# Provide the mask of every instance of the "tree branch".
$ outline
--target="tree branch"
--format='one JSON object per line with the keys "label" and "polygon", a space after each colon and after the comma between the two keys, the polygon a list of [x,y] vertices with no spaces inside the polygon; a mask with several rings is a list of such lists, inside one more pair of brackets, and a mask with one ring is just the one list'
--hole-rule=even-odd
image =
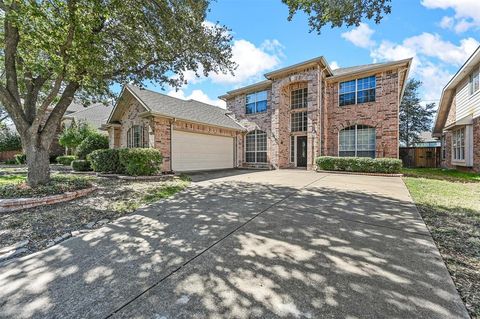
{"label": "tree branch", "polygon": [[9,92],[11,96],[15,99],[18,105],[21,105],[20,94],[19,95],[18,85],[16,65],[16,56],[17,48],[20,38],[18,28],[14,26],[11,22],[10,11],[15,9],[16,6],[14,2],[5,12],[4,25],[5,34],[4,45],[5,46],[4,51],[5,60],[6,88]]}
{"label": "tree branch", "polygon": [[41,131],[42,141],[50,143],[54,133],[55,133],[65,112],[70,104],[72,103],[73,99],[75,93],[79,87],[79,84],[76,82],[69,82],[65,88],[58,102],[54,108],[49,114],[49,116],[45,123]]}

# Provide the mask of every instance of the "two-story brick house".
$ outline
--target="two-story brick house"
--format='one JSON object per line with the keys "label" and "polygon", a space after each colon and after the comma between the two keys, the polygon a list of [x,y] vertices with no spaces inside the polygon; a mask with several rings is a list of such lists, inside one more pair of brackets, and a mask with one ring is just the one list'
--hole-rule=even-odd
{"label": "two-story brick house", "polygon": [[399,152],[399,108],[412,59],[344,68],[332,70],[324,58],[319,57],[265,74],[265,81],[234,90],[219,97],[227,102],[227,109],[231,114],[246,130],[244,137],[236,139],[236,167],[259,167],[282,168],[305,167],[313,170],[316,157],[321,155],[340,156],[365,156],[379,158],[383,157],[398,158]]}
{"label": "two-story brick house", "polygon": [[473,171],[480,172],[480,46],[464,64],[447,84],[443,90],[433,131],[433,135],[441,139],[442,144],[441,159],[441,166],[448,168],[454,168]]}

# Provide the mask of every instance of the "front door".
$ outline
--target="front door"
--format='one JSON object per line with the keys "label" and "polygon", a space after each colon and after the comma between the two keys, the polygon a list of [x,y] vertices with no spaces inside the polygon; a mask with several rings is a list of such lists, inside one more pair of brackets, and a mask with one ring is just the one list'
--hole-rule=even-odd
{"label": "front door", "polygon": [[307,137],[305,136],[297,136],[297,151],[296,155],[297,163],[297,167],[306,167],[307,165]]}

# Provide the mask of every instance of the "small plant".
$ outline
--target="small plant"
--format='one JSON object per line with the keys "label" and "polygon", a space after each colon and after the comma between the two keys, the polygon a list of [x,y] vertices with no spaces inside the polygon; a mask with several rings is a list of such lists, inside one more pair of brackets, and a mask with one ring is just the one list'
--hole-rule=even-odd
{"label": "small plant", "polygon": [[71,165],[72,161],[74,161],[77,157],[73,155],[65,155],[61,156],[58,156],[56,159],[57,163],[66,166]]}
{"label": "small plant", "polygon": [[154,175],[161,171],[161,165],[163,161],[163,158],[161,154],[158,150],[150,148],[126,148],[119,150],[119,157],[120,163],[125,170],[126,174],[134,176],[143,176]]}
{"label": "small plant", "polygon": [[76,154],[79,159],[86,159],[89,154],[96,150],[103,149],[108,149],[109,145],[108,136],[98,133],[93,133],[85,138],[77,147]]}
{"label": "small plant", "polygon": [[374,159],[370,158],[350,157],[341,157],[321,156],[316,159],[317,167],[322,170],[337,171],[365,172],[374,173],[400,173],[402,166],[402,160],[390,158],[380,158]]}
{"label": "small plant", "polygon": [[14,157],[16,164],[26,164],[26,155],[23,153],[19,154],[16,154]]}
{"label": "small plant", "polygon": [[89,126],[85,121],[81,121],[77,123],[73,123],[69,126],[64,128],[59,137],[59,144],[64,147],[66,147],[74,151],[87,137],[91,135],[96,134],[95,130]]}
{"label": "small plant", "polygon": [[3,151],[12,151],[21,150],[22,148],[20,137],[16,132],[13,132],[6,128],[6,126],[2,127],[0,125],[0,152]]}
{"label": "small plant", "polygon": [[71,162],[72,169],[75,171],[91,171],[92,169],[89,161],[87,160],[75,160]]}

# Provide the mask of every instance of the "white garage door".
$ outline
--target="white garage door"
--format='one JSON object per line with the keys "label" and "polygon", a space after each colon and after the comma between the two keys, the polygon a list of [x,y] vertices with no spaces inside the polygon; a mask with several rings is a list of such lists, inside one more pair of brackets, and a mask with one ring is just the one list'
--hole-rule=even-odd
{"label": "white garage door", "polygon": [[172,131],[172,169],[175,171],[190,171],[216,169],[232,168],[234,160],[234,150],[233,143],[234,139],[231,137],[226,137],[177,131]]}

